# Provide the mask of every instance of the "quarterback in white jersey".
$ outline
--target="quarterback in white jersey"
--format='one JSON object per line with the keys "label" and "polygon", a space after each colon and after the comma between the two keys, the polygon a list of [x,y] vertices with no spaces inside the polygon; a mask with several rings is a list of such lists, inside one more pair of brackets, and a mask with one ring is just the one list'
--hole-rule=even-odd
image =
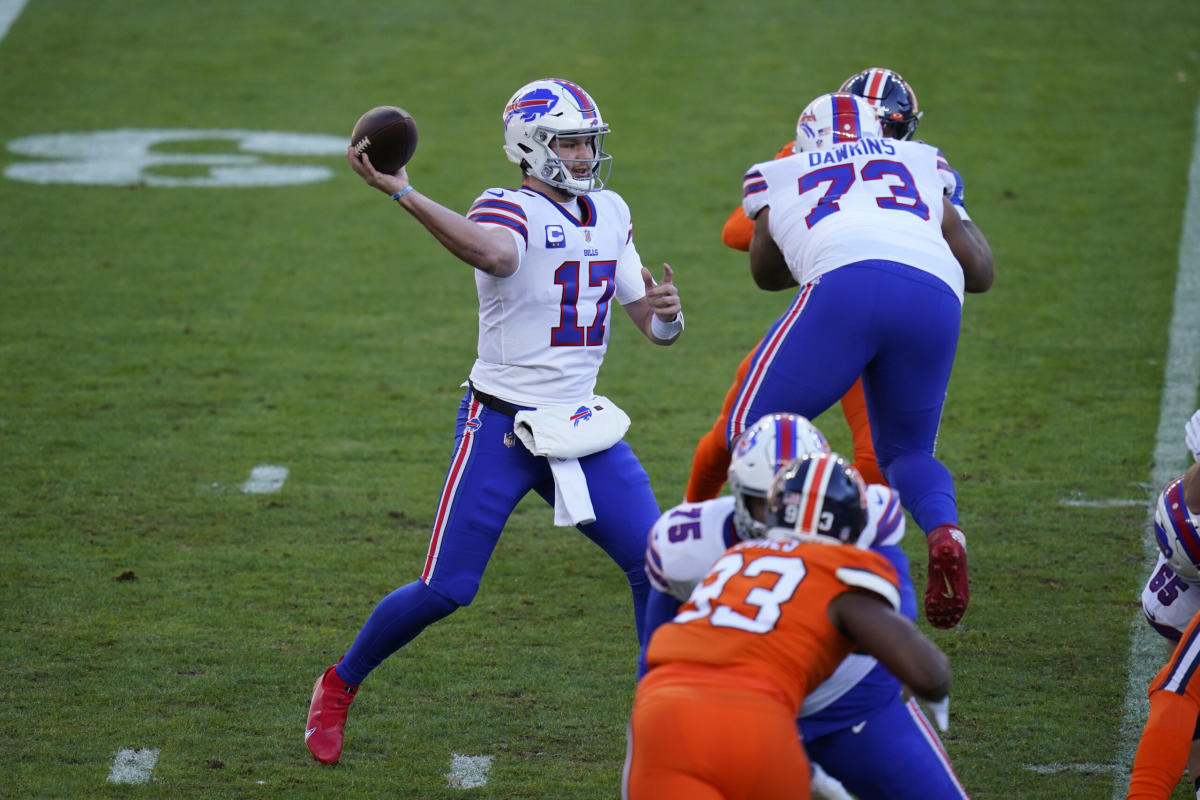
{"label": "quarterback in white jersey", "polygon": [[477,271],[475,277],[480,302],[478,356],[470,375],[471,382],[482,391],[524,405],[585,403],[594,394],[596,375],[607,349],[612,309],[638,301],[646,292],[642,274],[643,265],[634,244],[629,208],[617,193],[600,189],[563,204],[529,186],[514,190],[488,189],[475,201],[466,217],[474,222],[511,232],[520,258],[515,272],[502,278]]}
{"label": "quarterback in white jersey", "polygon": [[459,408],[450,464],[434,514],[429,547],[418,578],[392,591],[378,603],[340,662],[328,667],[314,685],[305,734],[306,746],[318,761],[334,764],[341,756],[346,715],[360,682],[385,659],[433,623],[472,601],[509,515],[525,495],[534,491],[555,508],[554,524],[577,527],[624,571],[630,587],[639,640],[649,588],[643,567],[644,535],[660,512],[646,472],[622,435],[630,421],[606,398],[595,396],[597,373],[606,352],[615,306],[619,304],[649,341],[670,346],[683,330],[682,311],[669,265],[659,283],[643,265],[633,244],[629,209],[618,195],[603,187],[612,158],[603,149],[608,130],[593,99],[575,83],[551,77],[522,86],[503,107],[504,153],[522,171],[519,189],[485,189],[464,217],[415,190],[404,167],[389,175],[376,172],[366,155],[347,150],[348,163],[369,184],[389,196],[453,255],[473,268],[479,298],[478,351]]}

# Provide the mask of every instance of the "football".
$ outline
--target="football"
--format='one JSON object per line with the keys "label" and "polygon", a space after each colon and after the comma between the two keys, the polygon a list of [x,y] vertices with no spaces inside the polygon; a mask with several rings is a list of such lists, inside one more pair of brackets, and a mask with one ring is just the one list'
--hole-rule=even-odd
{"label": "football", "polygon": [[411,115],[401,108],[393,106],[378,106],[364,113],[355,124],[351,136],[351,143],[356,154],[366,153],[375,169],[380,173],[393,174],[408,163],[416,149],[418,137],[417,126]]}

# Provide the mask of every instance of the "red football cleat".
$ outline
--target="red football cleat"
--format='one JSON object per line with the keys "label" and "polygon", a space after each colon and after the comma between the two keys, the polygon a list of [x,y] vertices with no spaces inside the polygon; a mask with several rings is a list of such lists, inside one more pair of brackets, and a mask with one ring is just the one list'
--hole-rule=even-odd
{"label": "red football cleat", "polygon": [[329,667],[315,683],[306,726],[305,743],[316,760],[323,763],[332,764],[339,760],[342,749],[346,716],[358,688],[345,683],[336,672],[335,666]]}
{"label": "red football cleat", "polygon": [[965,534],[955,525],[941,525],[927,535],[929,554],[928,578],[924,601],[926,617],[932,626],[942,629],[952,628],[959,623],[968,605],[969,591]]}

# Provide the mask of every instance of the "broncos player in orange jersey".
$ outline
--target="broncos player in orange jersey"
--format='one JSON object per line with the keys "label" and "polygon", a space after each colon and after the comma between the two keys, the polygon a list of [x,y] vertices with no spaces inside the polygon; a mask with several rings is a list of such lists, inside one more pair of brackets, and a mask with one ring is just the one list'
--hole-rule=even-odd
{"label": "broncos player in orange jersey", "polygon": [[867,521],[866,488],[856,469],[835,453],[811,452],[789,463],[776,475],[766,499],[767,537],[738,542],[717,561],[672,621],[656,629],[645,654],[649,670],[638,686],[634,702],[623,796],[629,800],[809,800],[810,765],[795,731],[795,719],[805,696],[828,677],[855,648],[874,656],[923,699],[933,704],[938,723],[945,729],[951,675],[948,657],[900,613],[896,570],[879,554],[854,546]]}

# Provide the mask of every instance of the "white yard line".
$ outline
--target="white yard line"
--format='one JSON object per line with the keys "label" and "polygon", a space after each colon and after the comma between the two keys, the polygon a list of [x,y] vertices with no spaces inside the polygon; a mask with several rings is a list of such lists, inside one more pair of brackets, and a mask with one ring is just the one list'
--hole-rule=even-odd
{"label": "white yard line", "polygon": [[0,41],[4,38],[13,23],[21,13],[26,4],[27,0],[0,0]]}
{"label": "white yard line", "polygon": [[131,749],[127,748],[117,751],[107,780],[111,783],[130,784],[140,784],[148,782],[160,753],[160,749]]}
{"label": "white yard line", "polygon": [[450,771],[446,776],[449,786],[457,788],[477,788],[486,785],[494,756],[467,756],[453,753]]}
{"label": "white yard line", "polygon": [[[1197,407],[1197,367],[1200,362],[1200,110],[1198,106],[1195,120],[1196,128],[1181,235],[1179,265],[1169,336],[1162,398],[1150,483],[1155,489],[1147,501],[1148,513],[1142,539],[1145,560],[1144,573],[1148,574],[1157,552],[1153,531],[1153,506],[1159,490],[1186,467],[1186,450],[1183,440],[1183,426]],[[1132,622],[1129,679],[1116,755],[1117,772],[1112,798],[1120,800],[1126,796],[1131,765],[1149,709],[1146,693],[1148,684],[1163,663],[1163,648],[1159,636],[1145,622],[1139,609]]]}
{"label": "white yard line", "polygon": [[241,489],[243,493],[261,494],[278,492],[282,487],[288,477],[289,471],[287,467],[272,465],[258,465],[251,470],[248,480],[242,485]]}

